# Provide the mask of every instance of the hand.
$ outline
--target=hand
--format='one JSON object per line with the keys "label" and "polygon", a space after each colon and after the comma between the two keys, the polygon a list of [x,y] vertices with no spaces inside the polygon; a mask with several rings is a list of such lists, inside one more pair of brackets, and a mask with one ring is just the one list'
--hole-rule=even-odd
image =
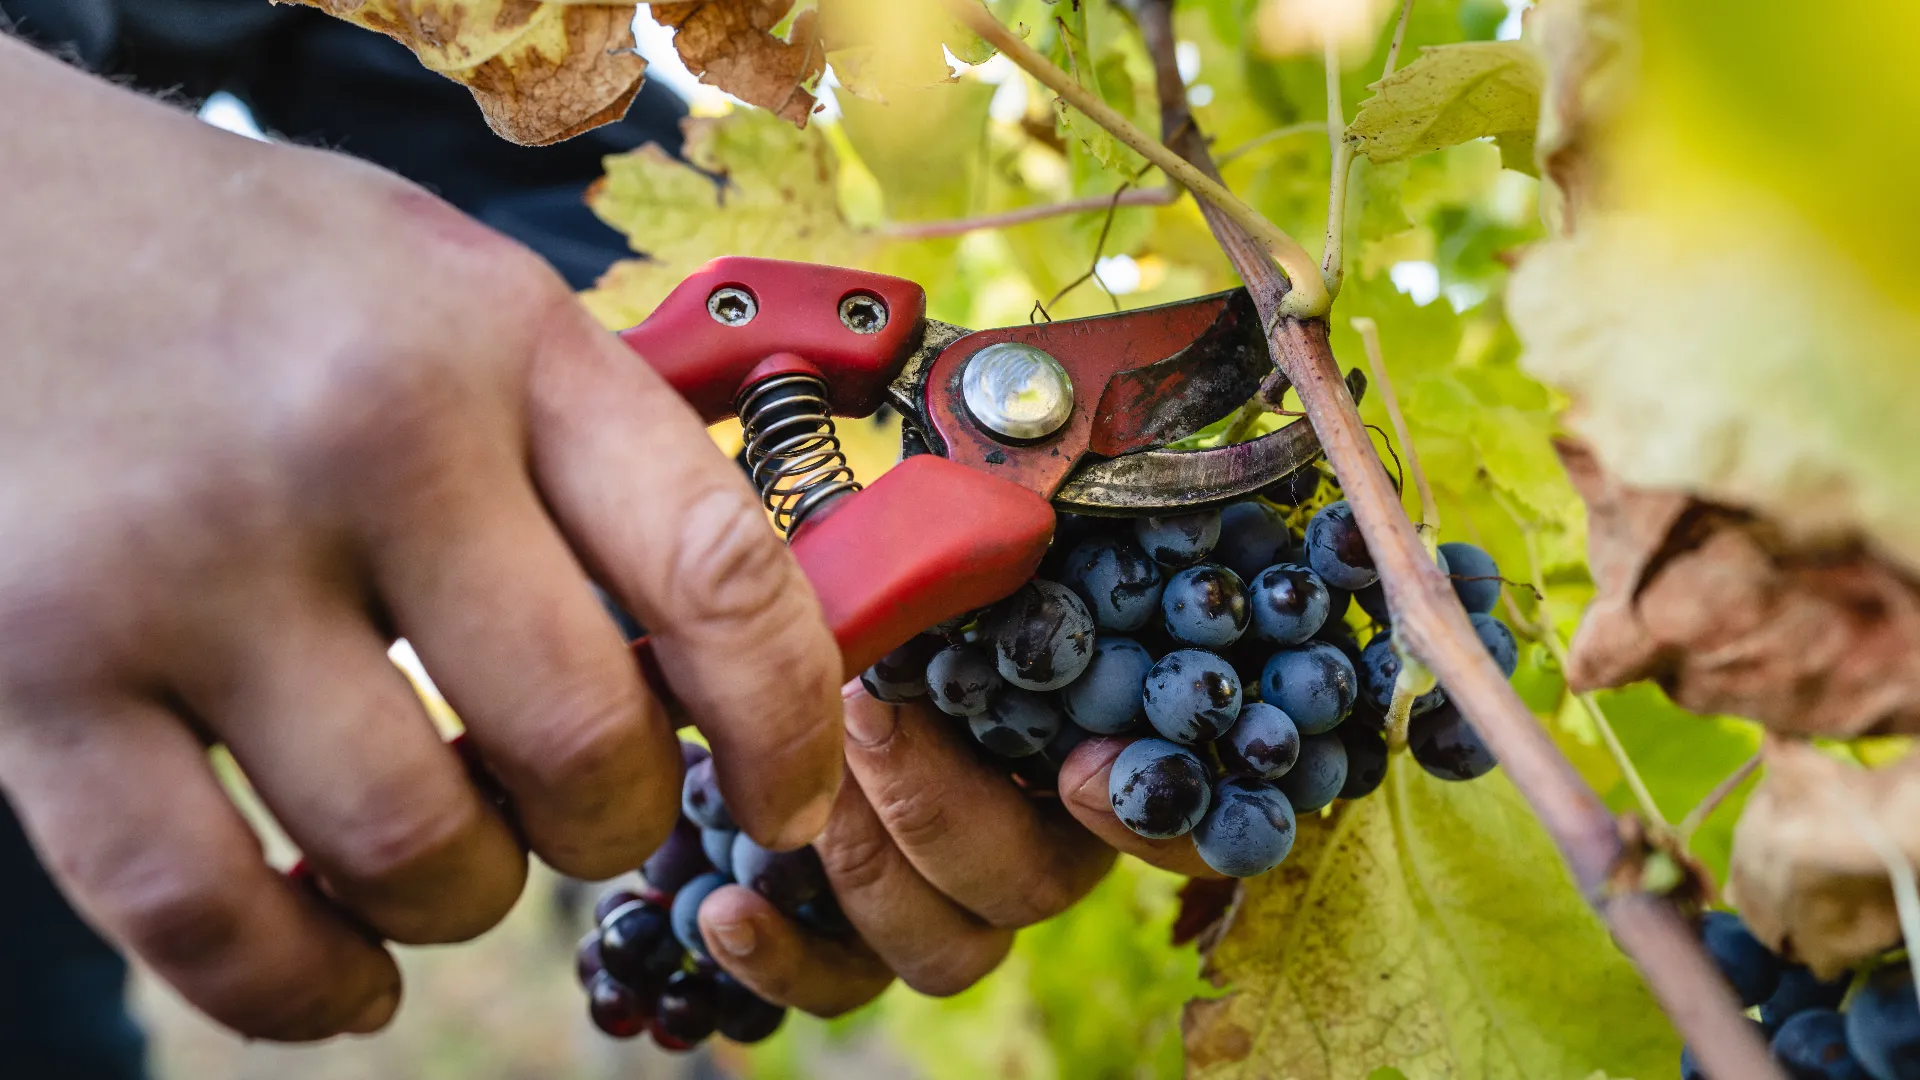
{"label": "hand", "polygon": [[[599,327],[535,257],[392,176],[332,154],[252,143],[80,74],[0,36],[0,100],[34,103],[0,115],[7,197],[0,204],[0,598],[0,782],[50,869],[87,918],[216,1018],[248,1035],[299,1040],[383,1026],[399,999],[399,972],[364,929],[401,943],[449,942],[475,936],[506,913],[523,885],[526,858],[514,832],[478,795],[385,651],[397,633],[411,641],[517,806],[526,842],[561,872],[598,879],[639,864],[675,820],[681,760],[669,724],[588,585],[596,579],[651,628],[674,692],[713,742],[725,794],[748,833],[772,848],[801,845],[825,824],[841,775],[838,653],[799,570],[768,528],[753,492],[672,389]],[[274,873],[208,767],[207,744],[227,746],[317,874],[326,902]]]}
{"label": "hand", "polygon": [[821,1015],[837,1015],[874,999],[896,976],[921,993],[946,996],[967,988],[995,968],[1011,948],[1014,931],[1060,913],[1084,896],[1108,871],[1118,850],[1184,875],[1216,878],[1195,853],[1189,837],[1153,841],[1127,830],[1112,812],[1107,774],[1127,739],[1089,739],[1068,756],[1059,776],[1060,799],[1032,799],[977,754],[964,723],[921,703],[892,705],[872,699],[854,681],[845,692],[847,775],[826,828],[815,842],[835,893],[860,940],[836,944],[805,934],[756,893],[736,885],[717,890],[700,907],[701,930],[715,959],[763,997]]}

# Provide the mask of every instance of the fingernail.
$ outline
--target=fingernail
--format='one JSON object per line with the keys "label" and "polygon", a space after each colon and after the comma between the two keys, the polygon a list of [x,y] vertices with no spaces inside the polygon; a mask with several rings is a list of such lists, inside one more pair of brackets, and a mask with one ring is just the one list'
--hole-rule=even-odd
{"label": "fingernail", "polygon": [[871,748],[881,745],[891,738],[897,726],[897,707],[863,696],[847,699],[844,711],[844,724],[849,739],[858,745]]}
{"label": "fingernail", "polygon": [[364,1035],[372,1034],[382,1029],[391,1021],[399,1005],[400,993],[397,988],[387,991],[370,1003],[345,1026],[348,1033]]}
{"label": "fingernail", "polygon": [[749,956],[757,946],[756,934],[751,923],[745,920],[713,924],[710,929],[719,948],[733,957],[743,958]]}

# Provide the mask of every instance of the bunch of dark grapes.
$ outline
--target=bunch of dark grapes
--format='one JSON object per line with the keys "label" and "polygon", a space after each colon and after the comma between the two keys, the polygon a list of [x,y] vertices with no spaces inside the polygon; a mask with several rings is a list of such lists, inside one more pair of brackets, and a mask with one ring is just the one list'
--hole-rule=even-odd
{"label": "bunch of dark grapes", "polygon": [[[1920,1080],[1920,1006],[1910,968],[1903,957],[1858,980],[1851,971],[1823,981],[1804,966],[1787,962],[1760,942],[1734,913],[1713,910],[1702,917],[1698,925],[1704,947],[1744,1006],[1757,1011],[1755,1022],[1783,1071],[1795,1080]],[[1705,1075],[1690,1051],[1682,1051],[1682,1080],[1704,1080]]]}
{"label": "bunch of dark grapes", "polygon": [[[1140,835],[1164,839],[1191,833],[1202,860],[1222,874],[1246,878],[1282,862],[1293,844],[1296,815],[1369,794],[1383,782],[1387,767],[1386,716],[1399,668],[1377,572],[1348,503],[1334,500],[1310,514],[1255,498],[1218,510],[1180,516],[1109,519],[1064,515],[1040,576],[1001,603],[923,635],[870,668],[863,682],[875,697],[896,702],[922,697],[966,723],[984,751],[1012,761],[1012,775],[1031,788],[1049,787],[1068,752],[1089,736],[1143,736],[1122,750],[1111,771],[1110,798],[1120,820]],[[1442,780],[1468,780],[1488,773],[1497,762],[1465,718],[1437,688],[1415,701],[1408,739],[1416,761]],[[1483,550],[1468,544],[1447,544],[1440,556],[1485,645],[1510,676],[1518,658],[1513,635],[1491,612],[1500,595],[1498,569]],[[1358,646],[1348,620],[1355,600],[1374,628],[1367,648]],[[1285,496],[1297,504],[1313,498],[1312,488]]]}
{"label": "bunch of dark grapes", "polygon": [[681,743],[685,771],[681,816],[669,838],[640,867],[643,883],[639,890],[616,889],[601,897],[595,908],[595,926],[578,946],[577,970],[594,1024],[609,1036],[631,1038],[647,1032],[662,1048],[683,1052],[716,1033],[739,1043],[754,1043],[771,1036],[785,1018],[786,1009],[762,999],[711,961],[696,918],[701,902],[722,885],[739,884],[755,890],[804,930],[828,939],[842,939],[852,933],[833,896],[817,854],[810,847],[787,853],[769,852],[737,829],[720,794],[707,751],[694,743]]}

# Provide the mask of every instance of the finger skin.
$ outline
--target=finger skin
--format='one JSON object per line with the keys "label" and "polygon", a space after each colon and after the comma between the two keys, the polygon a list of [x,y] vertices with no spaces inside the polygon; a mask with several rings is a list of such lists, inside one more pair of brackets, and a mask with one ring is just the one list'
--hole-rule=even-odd
{"label": "finger skin", "polygon": [[540,492],[590,571],[651,631],[656,656],[676,696],[712,745],[720,784],[735,818],[756,841],[779,850],[802,846],[824,827],[840,778],[839,652],[808,581],[768,523],[757,497],[736,465],[712,444],[701,421],[653,369],[572,305],[553,321],[531,375],[529,416],[533,469]]}
{"label": "finger skin", "polygon": [[520,822],[534,851],[563,874],[601,880],[638,865],[664,838],[677,813],[681,772],[675,738],[665,712],[646,690],[627,647],[595,597],[584,572],[542,509],[529,481],[510,459],[479,466],[491,451],[475,440],[458,488],[419,498],[410,509],[414,528],[380,537],[369,556],[381,595],[442,693],[460,716],[487,766],[513,796]]}
{"label": "finger skin", "polygon": [[315,1040],[346,1032],[370,1032],[386,1024],[399,1005],[400,975],[390,956],[265,863],[256,838],[220,789],[199,742],[181,721],[154,704],[117,701],[69,711],[45,706],[28,717],[10,709],[0,716],[0,782],[53,876],[93,926],[138,955],[191,1003],[245,1036],[283,1040]]}
{"label": "finger skin", "polygon": [[872,699],[856,682],[846,686],[847,764],[868,802],[904,857],[934,888],[994,927],[1016,928],[1036,923],[1063,911],[1091,890],[1112,866],[1113,852],[1053,804],[1029,800],[1004,776],[994,772],[968,749],[966,727],[923,704],[892,705]]}
{"label": "finger skin", "polygon": [[827,827],[815,843],[840,906],[862,939],[901,980],[918,992],[946,997],[969,987],[997,967],[1011,950],[1013,931],[989,926],[935,890],[900,852],[856,783],[844,782]]}
{"label": "finger skin", "polygon": [[444,943],[474,938],[504,917],[525,885],[526,859],[507,824],[483,802],[454,753],[443,744],[409,682],[387,657],[384,643],[363,614],[320,598],[264,606],[262,626],[245,625],[220,653],[232,659],[221,671],[183,685],[185,701],[231,751],[262,798],[337,900],[386,937],[404,944]]}
{"label": "finger skin", "polygon": [[1131,855],[1162,869],[1192,877],[1215,878],[1222,876],[1206,865],[1195,850],[1190,835],[1161,840],[1144,837],[1125,827],[1113,812],[1109,787],[1112,762],[1133,739],[1115,738],[1090,738],[1074,749],[1063,764],[1058,781],[1062,804],[1088,831],[1119,852]]}
{"label": "finger skin", "polygon": [[824,941],[805,934],[779,914],[763,897],[743,887],[732,885],[716,890],[702,904],[699,912],[702,935],[717,962],[761,997],[823,1017],[835,1017],[874,1000],[894,978],[884,963],[860,942],[842,943]]}

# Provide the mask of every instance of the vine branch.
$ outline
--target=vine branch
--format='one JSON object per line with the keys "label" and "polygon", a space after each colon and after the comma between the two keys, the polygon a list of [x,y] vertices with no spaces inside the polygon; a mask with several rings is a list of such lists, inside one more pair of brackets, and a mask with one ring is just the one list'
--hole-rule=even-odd
{"label": "vine branch", "polygon": [[963,24],[1080,112],[1191,191],[1264,246],[1263,256],[1269,263],[1277,261],[1292,285],[1284,306],[1288,315],[1323,316],[1331,304],[1318,266],[1299,242],[1233,195],[1215,175],[1209,175],[1145,133],[1008,29],[978,0],[940,0]]}
{"label": "vine branch", "polygon": [[875,230],[876,234],[887,240],[918,241],[959,236],[974,231],[1015,227],[1061,216],[1106,211],[1113,206],[1153,206],[1170,205],[1179,198],[1180,190],[1172,186],[1125,190],[1117,196],[1102,195],[1042,204],[1001,212],[961,218],[887,224]]}
{"label": "vine branch", "polygon": [[[1690,926],[1665,898],[1619,884],[1625,851],[1617,823],[1533,717],[1479,641],[1449,582],[1426,552],[1366,435],[1355,403],[1344,387],[1323,319],[1291,317],[1285,303],[1288,290],[1252,235],[1210,201],[1201,207],[1217,238],[1244,280],[1268,326],[1273,356],[1296,390],[1358,520],[1383,582],[1396,630],[1474,724],[1553,839],[1583,893],[1598,911],[1711,1076],[1749,1080],[1784,1080]],[[1204,138],[1194,125],[1178,73],[1170,0],[1139,0],[1136,16],[1155,66],[1164,132],[1193,166],[1216,176]],[[1294,277],[1292,288],[1303,288],[1308,279]]]}

